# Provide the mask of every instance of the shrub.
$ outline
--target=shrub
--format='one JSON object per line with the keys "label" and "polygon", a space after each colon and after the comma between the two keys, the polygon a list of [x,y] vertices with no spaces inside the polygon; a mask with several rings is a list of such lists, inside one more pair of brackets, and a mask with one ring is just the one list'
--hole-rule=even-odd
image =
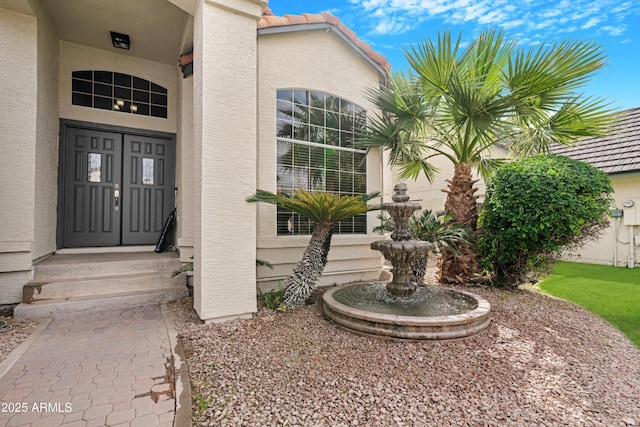
{"label": "shrub", "polygon": [[513,288],[524,282],[529,271],[533,268],[556,260],[562,250],[576,247],[594,238],[608,225],[608,215],[612,200],[610,194],[613,190],[607,175],[589,164],[556,155],[538,155],[529,158],[512,162],[498,169],[488,182],[485,202],[479,218],[479,243],[482,265],[491,272],[494,285],[507,288]]}
{"label": "shrub", "polygon": [[266,292],[262,292],[260,288],[257,288],[258,296],[258,300],[264,303],[269,309],[279,311],[286,311],[286,306],[284,302],[284,289],[280,283],[277,290],[275,289]]}

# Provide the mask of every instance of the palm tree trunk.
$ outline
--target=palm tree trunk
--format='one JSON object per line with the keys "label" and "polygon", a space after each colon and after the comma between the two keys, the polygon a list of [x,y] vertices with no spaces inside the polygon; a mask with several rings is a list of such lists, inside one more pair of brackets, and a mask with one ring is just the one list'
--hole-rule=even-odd
{"label": "palm tree trunk", "polygon": [[293,308],[301,305],[305,303],[309,297],[314,287],[326,264],[332,236],[334,229],[334,223],[315,223],[309,244],[304,253],[302,258],[295,267],[293,271],[285,280],[285,287],[283,300],[286,306]]}
{"label": "palm tree trunk", "polygon": [[[456,165],[453,179],[448,181],[448,189],[443,191],[448,194],[445,204],[445,211],[453,215],[456,223],[463,223],[475,232],[477,225],[477,200],[475,182],[472,176],[472,167],[470,163]],[[477,261],[477,255],[473,247],[468,244],[462,243],[457,246],[460,255],[457,255],[447,248],[443,249],[440,260],[439,282],[443,284],[468,284],[478,282],[481,278]]]}

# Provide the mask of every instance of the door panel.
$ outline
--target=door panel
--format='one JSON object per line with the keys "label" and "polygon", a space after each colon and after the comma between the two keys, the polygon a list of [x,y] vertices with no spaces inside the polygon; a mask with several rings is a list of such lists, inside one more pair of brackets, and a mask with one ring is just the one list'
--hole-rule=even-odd
{"label": "door panel", "polygon": [[[173,138],[135,136],[118,132],[108,132],[83,128],[66,127],[62,147],[62,187],[60,191],[63,196],[61,204],[62,247],[80,247],[134,245],[155,245],[159,238],[165,221],[174,206],[175,143]],[[116,202],[116,187],[119,195]]]}
{"label": "door panel", "polygon": [[67,128],[64,147],[64,182],[63,221],[64,225],[63,240],[64,247],[100,246],[120,245],[120,212],[116,210],[114,192],[114,186],[120,182],[122,157],[122,138],[121,134],[73,128]]}
{"label": "door panel", "polygon": [[175,145],[172,140],[159,138],[125,135],[124,139],[123,200],[123,216],[122,245],[148,245],[157,243],[166,219],[173,208],[174,204]]}

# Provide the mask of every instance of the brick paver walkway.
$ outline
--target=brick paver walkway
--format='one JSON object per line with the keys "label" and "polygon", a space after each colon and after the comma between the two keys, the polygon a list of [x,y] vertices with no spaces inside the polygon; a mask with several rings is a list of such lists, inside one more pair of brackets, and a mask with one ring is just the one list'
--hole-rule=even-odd
{"label": "brick paver walkway", "polygon": [[144,426],[172,426],[175,414],[175,400],[172,351],[167,329],[159,305],[129,309],[67,315],[56,317],[20,358],[0,380],[0,426]]}

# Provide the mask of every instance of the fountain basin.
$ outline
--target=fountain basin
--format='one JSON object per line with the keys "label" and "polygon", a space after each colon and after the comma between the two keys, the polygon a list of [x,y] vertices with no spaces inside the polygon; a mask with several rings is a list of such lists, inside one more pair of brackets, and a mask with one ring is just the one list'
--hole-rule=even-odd
{"label": "fountain basin", "polygon": [[491,318],[490,311],[490,304],[480,296],[467,292],[434,286],[420,287],[412,297],[397,297],[386,293],[386,282],[358,283],[341,285],[328,290],[323,294],[323,313],[325,317],[345,329],[361,334],[403,340],[453,340],[465,338],[481,332],[489,326]]}

